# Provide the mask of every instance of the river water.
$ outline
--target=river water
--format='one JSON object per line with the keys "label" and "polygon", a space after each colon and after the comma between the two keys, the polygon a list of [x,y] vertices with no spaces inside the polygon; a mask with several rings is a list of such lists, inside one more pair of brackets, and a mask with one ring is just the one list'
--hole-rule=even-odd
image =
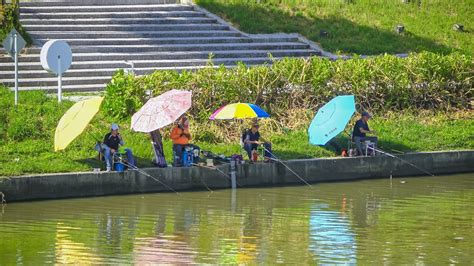
{"label": "river water", "polygon": [[312,188],[305,186],[245,189],[204,192],[164,193],[19,203],[13,203],[0,207],[0,265],[20,264],[35,265],[55,263],[98,264],[196,263],[297,264],[343,263],[348,264],[413,264],[442,265],[451,264],[474,265],[474,174],[459,175],[419,178],[385,179],[338,183],[315,184]]}

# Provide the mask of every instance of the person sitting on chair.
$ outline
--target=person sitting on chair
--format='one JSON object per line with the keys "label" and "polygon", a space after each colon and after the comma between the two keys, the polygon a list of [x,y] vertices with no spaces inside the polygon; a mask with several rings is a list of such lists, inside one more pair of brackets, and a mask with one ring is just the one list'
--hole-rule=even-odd
{"label": "person sitting on chair", "polygon": [[[124,142],[119,132],[119,126],[115,123],[111,125],[111,131],[105,135],[102,147],[102,151],[104,155],[106,164],[106,171],[111,171],[113,166],[113,158],[119,149],[119,146],[124,146]],[[135,162],[132,151],[129,148],[125,148],[124,150],[127,157],[127,161],[129,166],[135,169]]]}
{"label": "person sitting on chair", "polygon": [[[361,113],[361,119],[358,120],[355,125],[353,131],[352,137],[357,149],[359,155],[366,155],[364,151],[363,150],[362,143],[366,141],[368,141],[373,142],[377,147],[378,138],[374,136],[369,137],[365,135],[368,133],[373,134],[377,133],[374,131],[369,129],[368,122],[368,121],[372,116],[367,112],[365,111]],[[376,153],[373,150],[374,154]]]}
{"label": "person sitting on chair", "polygon": [[174,154],[173,163],[174,166],[182,166],[182,157],[183,151],[186,145],[188,145],[191,139],[191,135],[189,131],[189,122],[186,116],[181,116],[175,126],[172,130],[170,134],[170,138],[172,139],[173,145],[173,150]]}
{"label": "person sitting on chair", "polygon": [[252,161],[252,152],[257,150],[258,146],[262,143],[265,151],[264,155],[266,163],[269,160],[273,157],[271,151],[271,143],[267,142],[261,142],[260,140],[259,125],[257,124],[253,124],[250,130],[248,130],[244,133],[243,138],[243,146],[245,150],[247,153],[249,160]]}

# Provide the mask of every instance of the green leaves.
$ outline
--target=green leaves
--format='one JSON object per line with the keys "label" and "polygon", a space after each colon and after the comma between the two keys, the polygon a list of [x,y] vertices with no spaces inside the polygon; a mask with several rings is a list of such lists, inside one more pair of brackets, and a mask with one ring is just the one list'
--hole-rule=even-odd
{"label": "green leaves", "polygon": [[472,81],[473,62],[471,57],[456,53],[445,55],[424,52],[417,54],[412,54],[405,58],[388,55],[366,58],[355,57],[351,59],[332,61],[317,56],[309,59],[295,58],[286,58],[276,61],[271,65],[247,67],[242,63],[233,68],[217,67],[211,64],[207,67],[193,72],[157,71],[152,74],[139,77],[124,73],[123,69],[116,73],[106,89],[106,99],[103,107],[106,114],[115,119],[126,119],[140,108],[145,100],[145,90],[152,90],[155,96],[171,89],[191,90],[193,94],[193,107],[191,111],[193,117],[199,121],[206,121],[210,114],[222,105],[239,101],[259,104],[286,127],[288,111],[299,109],[314,110],[335,96],[343,94],[354,94],[361,109],[369,109],[374,112],[397,111],[407,109],[449,110],[469,106],[473,96]]}
{"label": "green leaves", "polygon": [[146,95],[145,96],[146,87],[141,86],[140,79],[135,77],[133,74],[125,73],[123,69],[119,69],[114,75],[111,81],[106,87],[105,100],[101,108],[108,117],[121,120],[127,118],[142,106]]}

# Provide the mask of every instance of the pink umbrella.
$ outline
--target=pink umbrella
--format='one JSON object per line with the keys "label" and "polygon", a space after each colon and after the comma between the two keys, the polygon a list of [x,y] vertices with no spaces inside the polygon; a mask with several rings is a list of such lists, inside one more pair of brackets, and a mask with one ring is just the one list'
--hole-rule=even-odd
{"label": "pink umbrella", "polygon": [[136,113],[132,116],[131,127],[135,131],[148,133],[166,126],[172,123],[187,111],[191,107],[192,99],[192,93],[188,91],[176,90],[171,90],[147,101],[143,107]]}

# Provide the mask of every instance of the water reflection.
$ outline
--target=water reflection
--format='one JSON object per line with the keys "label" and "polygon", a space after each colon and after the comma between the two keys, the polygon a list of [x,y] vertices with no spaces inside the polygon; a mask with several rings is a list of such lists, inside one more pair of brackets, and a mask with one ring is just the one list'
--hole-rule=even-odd
{"label": "water reflection", "polygon": [[147,264],[156,262],[177,263],[193,263],[195,260],[195,256],[197,253],[189,244],[182,239],[165,238],[161,236],[157,236],[156,238],[137,238],[135,243],[134,252],[134,263],[139,264]]}
{"label": "water reflection", "polygon": [[20,263],[34,265],[49,263],[68,264],[130,264],[171,263],[176,264],[197,263],[270,264],[279,263],[302,264],[329,264],[334,263],[359,264],[473,264],[474,236],[474,212],[471,205],[474,200],[474,176],[470,174],[445,177],[407,179],[403,184],[396,180],[391,187],[388,180],[378,180],[346,183],[318,184],[312,189],[305,187],[293,187],[262,189],[240,189],[232,196],[232,191],[198,192],[174,194],[153,194],[8,204],[0,215],[0,265]]}
{"label": "water reflection", "polygon": [[100,264],[104,262],[93,250],[82,243],[73,241],[68,234],[68,230],[80,230],[80,228],[74,228],[66,226],[62,223],[58,223],[56,228],[55,251],[55,262],[59,264],[80,264],[83,262],[83,258],[87,258],[89,262]]}
{"label": "water reflection", "polygon": [[330,264],[356,264],[356,245],[355,234],[352,232],[349,218],[342,213],[337,211],[332,211],[327,204],[316,204],[312,206],[310,221],[310,239],[311,239],[309,248],[315,255],[319,263]]}

